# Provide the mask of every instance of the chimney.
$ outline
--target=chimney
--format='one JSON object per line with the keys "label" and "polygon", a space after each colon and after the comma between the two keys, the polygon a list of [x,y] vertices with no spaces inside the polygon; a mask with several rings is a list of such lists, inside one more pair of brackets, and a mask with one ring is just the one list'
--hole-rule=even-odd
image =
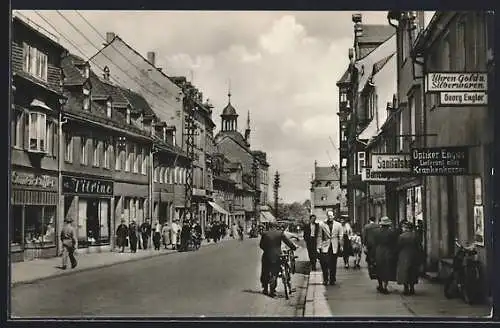
{"label": "chimney", "polygon": [[111,43],[115,37],[115,33],[113,32],[107,32],[106,35],[106,40],[107,44]]}
{"label": "chimney", "polygon": [[147,53],[147,59],[153,67],[154,65],[155,67],[155,52],[151,51]]}

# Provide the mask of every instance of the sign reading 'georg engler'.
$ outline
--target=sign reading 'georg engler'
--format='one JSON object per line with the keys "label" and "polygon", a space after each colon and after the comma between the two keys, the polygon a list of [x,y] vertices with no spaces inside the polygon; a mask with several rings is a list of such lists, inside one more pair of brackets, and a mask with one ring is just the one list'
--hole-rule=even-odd
{"label": "sign reading 'georg engler'", "polygon": [[416,175],[434,176],[453,175],[468,175],[468,165],[469,159],[467,147],[435,147],[433,148],[416,148],[411,150],[411,165],[412,173]]}

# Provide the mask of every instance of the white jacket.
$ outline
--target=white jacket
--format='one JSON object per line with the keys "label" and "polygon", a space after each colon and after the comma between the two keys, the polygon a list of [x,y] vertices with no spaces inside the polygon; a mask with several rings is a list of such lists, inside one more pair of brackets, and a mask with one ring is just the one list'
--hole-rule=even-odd
{"label": "white jacket", "polygon": [[339,243],[343,236],[343,230],[342,225],[334,219],[331,232],[327,222],[319,222],[319,230],[316,235],[317,241],[317,246],[318,250],[323,253],[327,253],[331,244],[334,255],[338,253]]}

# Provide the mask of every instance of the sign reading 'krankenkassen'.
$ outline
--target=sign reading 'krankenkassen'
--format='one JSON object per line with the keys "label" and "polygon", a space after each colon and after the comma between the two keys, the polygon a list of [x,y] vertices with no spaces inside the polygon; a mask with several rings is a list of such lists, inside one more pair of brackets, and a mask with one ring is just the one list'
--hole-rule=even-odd
{"label": "sign reading 'krankenkassen'", "polygon": [[431,148],[418,148],[412,149],[411,156],[411,169],[413,174],[418,175],[432,176],[455,175],[464,175],[468,174],[468,162],[469,160],[467,147],[435,147]]}
{"label": "sign reading 'krankenkassen'", "polygon": [[371,164],[372,162],[371,172],[390,173],[400,173],[411,172],[410,163],[410,154],[371,154]]}
{"label": "sign reading 'krankenkassen'", "polygon": [[477,72],[473,73],[453,73],[436,72],[432,73],[428,73],[426,77],[426,86],[428,92],[454,92],[463,91],[468,92],[487,91],[487,73],[481,73]]}
{"label": "sign reading 'krankenkassen'", "polygon": [[74,177],[70,176],[62,176],[63,193],[74,194],[85,194],[107,196],[113,196],[113,181],[102,180],[87,178]]}

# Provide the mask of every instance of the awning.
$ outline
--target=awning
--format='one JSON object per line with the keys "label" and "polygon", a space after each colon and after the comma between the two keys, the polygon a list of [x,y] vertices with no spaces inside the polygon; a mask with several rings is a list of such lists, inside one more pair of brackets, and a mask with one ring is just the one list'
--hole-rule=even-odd
{"label": "awning", "polygon": [[270,213],[272,212],[266,211],[261,211],[260,214],[260,221],[263,222],[267,223],[270,222],[275,222],[276,220],[276,218]]}
{"label": "awning", "polygon": [[43,108],[48,110],[52,110],[52,108],[51,108],[42,101],[37,99],[35,99],[31,102],[30,107],[38,107]]}
{"label": "awning", "polygon": [[216,211],[222,214],[229,215],[231,214],[229,213],[220,206],[214,202],[212,202],[208,201],[209,205]]}

